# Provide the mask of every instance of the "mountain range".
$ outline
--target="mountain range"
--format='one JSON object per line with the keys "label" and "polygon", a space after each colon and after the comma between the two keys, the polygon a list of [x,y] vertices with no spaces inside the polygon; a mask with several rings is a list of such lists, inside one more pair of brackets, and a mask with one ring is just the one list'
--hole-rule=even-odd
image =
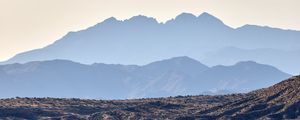
{"label": "mountain range", "polygon": [[192,58],[186,56],[182,56],[154,62],[142,66],[136,65],[106,64],[98,63],[87,65],[65,60],[35,61],[23,64],[15,63],[14,64],[0,65],[0,90],[4,91],[0,97],[5,98],[18,96],[23,97],[57,97],[74,98],[72,97],[83,98],[120,99],[150,97],[161,97],[181,95],[216,94],[233,93],[242,93],[261,88],[273,85],[290,76],[290,75],[281,71],[276,68],[269,65],[261,64],[251,61],[239,62],[233,65],[227,66],[220,65],[209,67]]}
{"label": "mountain range", "polygon": [[[299,64],[295,61],[300,61],[299,55],[300,45],[300,32],[298,31],[280,29],[263,26],[251,25],[247,25],[237,28],[232,28],[226,25],[219,19],[207,13],[197,16],[187,13],[183,13],[174,18],[164,23],[160,23],[154,18],[139,15],[126,20],[118,20],[113,17],[107,19],[102,22],[83,30],[75,32],[70,32],[52,44],[40,49],[33,50],[21,53],[8,60],[0,64],[24,63],[32,61],[39,61],[59,59],[69,60],[85,64],[99,63],[116,64],[131,64],[144,65],[153,61],[179,56],[190,56],[210,66],[221,65],[231,65],[238,61],[256,61],[274,66],[285,72],[292,74],[296,74],[300,73],[299,68]],[[239,48],[226,53],[220,53],[219,50],[227,49],[228,47]],[[209,53],[219,53],[212,55]],[[248,50],[252,50],[250,54]]]}

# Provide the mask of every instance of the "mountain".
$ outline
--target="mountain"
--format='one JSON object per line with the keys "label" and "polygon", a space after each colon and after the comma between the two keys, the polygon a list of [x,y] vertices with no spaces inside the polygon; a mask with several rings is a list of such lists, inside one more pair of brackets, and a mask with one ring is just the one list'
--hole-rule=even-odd
{"label": "mountain", "polygon": [[126,78],[128,73],[125,71],[120,69],[113,65],[107,65],[103,64],[95,66],[94,64],[90,66],[63,60],[53,60],[55,61],[36,62],[32,62],[24,64],[14,64],[1,66],[0,69],[5,74],[1,76],[1,91],[6,91],[10,89],[8,92],[2,94],[1,97],[6,97],[23,96],[32,97],[37,96],[44,97],[48,96],[57,97],[67,97],[92,98],[102,97],[109,98],[114,98],[117,96],[120,98],[126,98],[125,93],[130,92],[125,87],[124,82],[119,78]]}
{"label": "mountain", "polygon": [[100,63],[87,65],[65,60],[40,61],[36,61],[23,64],[18,63],[6,65],[0,65],[0,91],[7,91],[2,93],[0,97],[5,98],[18,96],[25,97],[59,97],[72,98],[70,97],[87,98],[116,99],[171,96],[182,95],[194,95],[203,93],[212,94],[217,91],[223,91],[244,92],[259,88],[273,85],[281,80],[291,76],[271,66],[248,61],[238,63],[232,66],[221,66],[209,67],[189,57],[184,56],[182,57],[176,57],[151,63],[143,66],[133,65],[107,64]]}
{"label": "mountain", "polygon": [[300,97],[300,76],[295,76],[288,79],[270,87],[258,90],[245,94],[244,97],[233,102],[228,102],[228,104],[224,104],[216,107],[214,111],[209,113],[214,118],[229,119],[227,118],[234,119],[259,119],[257,118],[264,119],[299,119],[300,117],[299,109]]}
{"label": "mountain", "polygon": [[212,67],[208,70],[203,72],[197,76],[197,79],[206,80],[210,81],[205,83],[205,87],[202,88],[204,89],[227,90],[243,92],[247,92],[256,89],[265,87],[270,86],[281,81],[283,79],[287,78],[287,74],[282,72],[276,68],[268,65],[261,64],[251,61],[243,61],[230,66],[224,66],[220,65]]}
{"label": "mountain", "polygon": [[231,65],[237,62],[242,61],[255,61],[260,63],[267,64],[274,66],[275,66],[281,70],[292,74],[299,74],[299,69],[300,65],[298,64],[293,64],[300,60],[300,50],[283,50],[267,48],[253,49],[243,49],[235,47],[227,47],[221,49],[212,51],[207,53],[200,58],[202,62],[208,65],[222,64],[223,65]]}
{"label": "mountain", "polygon": [[[153,18],[140,15],[126,20],[118,20],[113,17],[86,29],[75,32],[70,32],[54,43],[43,48],[21,53],[8,60],[1,63],[1,64],[24,63],[32,61],[40,61],[58,59],[64,59],[79,62],[85,64],[99,63],[118,64],[134,64],[143,65],[150,62],[178,56],[190,56],[200,61],[207,52],[232,46],[244,49],[256,49],[267,48],[283,50],[299,50],[300,46],[300,31],[289,30],[251,25],[246,25],[235,29],[226,25],[219,19],[207,13],[197,16],[187,13],[182,13],[175,18],[163,23],[159,23]],[[295,73],[300,73],[299,69],[293,66],[288,66],[273,64],[272,65],[280,69],[286,69]],[[278,59],[285,57],[280,54],[273,60],[277,62],[289,62],[287,61],[281,61]],[[216,65],[223,64],[223,62],[213,64]],[[268,59],[268,56],[264,56],[264,59]]]}
{"label": "mountain", "polygon": [[38,98],[21,98],[1,99],[0,102],[1,107],[0,110],[0,118],[4,119],[83,119],[95,120],[102,119],[106,120],[129,119],[168,119],[183,120],[190,119],[188,120],[201,119],[299,119],[300,117],[299,109],[300,97],[300,76],[295,76],[270,87],[261,89],[243,94],[236,94],[217,96],[183,96],[160,98],[137,99],[125,100],[98,100],[76,99]]}
{"label": "mountain", "polygon": [[[174,96],[180,94],[188,94],[187,89],[190,89],[189,83],[193,83],[206,82],[202,81],[196,80],[196,76],[202,72],[208,70],[209,67],[197,61],[186,56],[181,57],[176,57],[169,59],[155,62],[142,66],[131,73],[136,76],[126,79],[135,85],[131,84],[134,88],[130,94],[130,98],[143,97],[155,97],[170,96]],[[201,89],[196,89],[199,90]]]}

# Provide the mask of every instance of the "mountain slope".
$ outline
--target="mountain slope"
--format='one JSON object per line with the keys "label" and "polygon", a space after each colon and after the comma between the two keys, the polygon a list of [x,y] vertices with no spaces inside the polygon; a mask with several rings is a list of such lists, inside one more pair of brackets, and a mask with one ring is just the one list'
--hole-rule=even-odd
{"label": "mountain slope", "polygon": [[[154,61],[177,56],[190,56],[200,61],[204,53],[218,49],[231,46],[246,49],[271,48],[282,50],[298,50],[300,47],[299,38],[300,40],[300,31],[285,30],[273,28],[250,25],[246,25],[242,27],[235,29],[228,27],[219,19],[207,13],[204,13],[198,16],[186,13],[178,15],[175,19],[170,20],[165,23],[159,23],[153,18],[142,16],[135,16],[129,19],[122,21],[114,18],[110,18],[92,27],[76,32],[71,32],[66,35],[52,44],[43,48],[22,53],[21,53],[1,64],[16,63],[24,63],[32,61],[40,61],[58,59],[63,59],[70,60],[86,64],[96,63],[131,64],[145,64]],[[276,61],[284,56],[279,56],[275,60]],[[295,72],[300,72],[293,69],[296,68],[291,68]],[[275,64],[277,68],[282,67]],[[222,62],[213,64],[223,64]]]}
{"label": "mountain slope", "polygon": [[91,100],[69,99],[41,98],[26,98],[4,99],[0,100],[0,118],[5,119],[41,119],[45,118],[60,119],[86,119],[95,120],[102,119],[106,120],[129,119],[177,119],[175,120],[190,119],[192,120],[197,119],[295,119],[300,118],[299,106],[300,100],[300,76],[295,76],[268,88],[258,90],[245,94],[237,94],[218,96],[182,96],[163,98],[133,99],[131,100],[112,100],[108,101],[104,100]]}
{"label": "mountain slope", "polygon": [[[195,60],[188,57],[177,57],[169,59],[155,62],[143,66],[131,65],[98,64],[86,65],[64,60],[42,61],[31,62],[24,64],[0,65],[0,90],[6,92],[0,95],[3,98],[19,96],[24,97],[66,97],[115,99],[151,97],[158,97],[182,95],[194,95],[202,93],[207,93],[230,90],[234,92],[243,92],[272,85],[281,80],[290,76],[290,75],[280,71],[274,67],[251,62],[243,67],[238,67],[242,65],[215,67],[210,68]],[[240,83],[229,87],[228,83]],[[216,68],[222,68],[220,71]]]}
{"label": "mountain slope", "polygon": [[[197,75],[204,71],[208,70],[209,67],[189,57],[184,56],[182,57],[176,57],[151,63],[140,67],[131,73],[135,76],[128,79],[130,81],[136,84],[130,84],[135,88],[131,94],[131,97],[135,98],[138,97],[156,97],[169,96],[173,96],[181,94],[188,94],[187,89],[192,89],[188,86],[190,82],[191,83],[195,83],[204,82],[206,81],[194,81]],[[189,94],[194,94],[193,92]]]}
{"label": "mountain slope", "polygon": [[293,119],[300,118],[299,108],[300,98],[300,76],[296,76],[288,79],[268,88],[262,89],[255,91],[249,93],[244,96],[247,96],[242,99],[219,106],[217,107],[223,109],[216,110],[210,113],[214,117],[228,118],[235,119],[255,119],[260,118],[265,119],[269,118],[274,119]]}
{"label": "mountain slope", "polygon": [[[10,89],[8,92],[2,94],[1,97],[13,97],[17,96],[40,97],[50,96],[55,97],[70,97],[74,96],[82,98],[96,98],[100,97],[107,98],[116,98],[117,95],[121,98],[125,98],[124,93],[129,92],[121,78],[126,78],[127,73],[121,70],[117,69],[113,65],[92,66],[85,65],[63,60],[53,60],[55,61],[36,62],[32,62],[24,64],[14,64],[2,66],[0,68],[5,73],[2,77],[1,82],[1,86],[0,90],[3,91]],[[109,90],[112,94],[105,92]]]}
{"label": "mountain slope", "polygon": [[290,51],[283,50],[266,48],[256,49],[243,49],[235,47],[227,47],[217,50],[212,51],[214,52],[209,52],[201,58],[201,61],[206,64],[209,65],[221,64],[224,65],[231,65],[236,63],[240,61],[255,61],[260,63],[267,64],[274,66],[275,66],[281,70],[292,74],[299,74],[299,69],[300,65],[298,64],[294,64],[300,61],[300,48],[297,50],[288,50]]}
{"label": "mountain slope", "polygon": [[[207,80],[206,84],[205,82],[206,89],[221,89],[243,92],[248,92],[248,91],[261,88],[275,84],[288,77],[287,75],[276,68],[268,65],[261,64],[251,61],[245,61],[243,62],[239,62],[233,65],[229,66],[225,66],[219,65],[220,66],[215,66],[206,71],[203,72],[197,76],[197,78],[203,80]],[[261,84],[256,84],[259,83]]]}

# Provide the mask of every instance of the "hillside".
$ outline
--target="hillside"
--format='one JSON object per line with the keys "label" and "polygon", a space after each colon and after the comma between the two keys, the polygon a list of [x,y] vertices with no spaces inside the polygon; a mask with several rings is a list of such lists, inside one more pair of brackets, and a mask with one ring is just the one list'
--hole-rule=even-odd
{"label": "hillside", "polygon": [[294,119],[300,117],[299,109],[300,97],[300,76],[294,76],[271,87],[258,90],[245,94],[237,94],[218,96],[182,96],[163,98],[120,100],[91,100],[69,99],[43,98],[22,98],[4,99],[0,100],[0,118],[5,119],[29,119],[54,118],[83,119],[90,119],[94,120],[105,119],[115,120],[122,119],[153,119],[157,118],[162,119],[239,119]]}
{"label": "hillside", "polygon": [[136,65],[104,64],[100,63],[89,65],[82,64],[65,60],[39,61],[31,62],[23,64],[18,64],[0,65],[0,90],[5,92],[0,95],[0,98],[8,98],[17,96],[24,97],[49,97],[70,98],[74,97],[79,98],[96,99],[115,99],[138,98],[163,97],[181,95],[213,94],[220,94],[236,92],[246,92],[260,88],[270,86],[281,81],[289,77],[290,75],[281,71],[274,67],[249,61],[242,62],[229,66],[219,66],[209,67],[189,57],[184,56],[182,57],[177,57],[154,62],[141,66]]}

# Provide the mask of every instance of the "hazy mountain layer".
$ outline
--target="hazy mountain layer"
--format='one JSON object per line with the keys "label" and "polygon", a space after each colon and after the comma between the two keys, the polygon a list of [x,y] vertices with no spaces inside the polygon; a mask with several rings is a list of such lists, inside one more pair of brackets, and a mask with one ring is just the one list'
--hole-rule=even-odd
{"label": "hazy mountain layer", "polygon": [[[274,28],[251,25],[246,25],[236,29],[230,28],[217,18],[205,12],[199,16],[195,16],[187,13],[179,14],[175,19],[170,20],[165,23],[159,23],[153,18],[142,16],[136,16],[124,21],[117,20],[114,18],[110,18],[98,24],[87,29],[76,32],[71,32],[66,35],[54,43],[44,48],[30,51],[19,54],[12,58],[1,64],[14,63],[23,63],[31,61],[38,61],[58,59],[65,59],[83,63],[96,63],[133,64],[144,64],[166,58],[180,56],[190,56],[199,60],[203,59],[205,53],[230,46],[245,49],[258,49],[265,48],[278,49],[279,51],[288,50],[300,50],[300,31],[285,30]],[[260,58],[263,63],[272,65],[282,70],[295,74],[300,72],[296,66],[291,66],[290,64],[298,65],[293,61],[287,60],[282,58],[290,58],[294,56],[287,54],[279,54],[276,56],[272,56],[257,54],[245,58],[249,60]],[[218,63],[211,63],[214,65],[225,64],[230,57],[218,57]],[[244,60],[245,56],[240,57],[234,56],[238,61]],[[269,61],[270,59],[275,62]],[[276,53],[277,51],[272,52]]]}
{"label": "hazy mountain layer", "polygon": [[28,97],[67,97],[90,98],[117,99],[151,97],[173,96],[178,95],[195,95],[203,93],[217,94],[224,93],[228,93],[228,91],[237,92],[243,92],[273,85],[281,80],[291,76],[273,67],[249,61],[241,62],[231,66],[219,66],[209,67],[195,60],[188,57],[177,57],[169,59],[155,62],[143,66],[131,65],[96,64],[86,65],[64,60],[59,60],[36,62],[31,62],[24,64],[13,64],[0,66],[0,91],[7,91],[0,94],[2,98],[19,96]]}
{"label": "hazy mountain layer", "polygon": [[233,47],[226,47],[228,48],[224,48],[210,52],[207,53],[200,58],[199,59],[204,63],[208,65],[214,65],[218,63],[222,63],[224,65],[230,65],[234,64],[239,61],[249,61],[249,60],[258,62],[264,64],[268,64],[276,67],[285,72],[293,74],[299,74],[300,72],[300,64],[294,64],[300,61],[300,50],[294,50],[288,51],[284,50],[272,49],[268,48],[256,49],[244,49]]}

